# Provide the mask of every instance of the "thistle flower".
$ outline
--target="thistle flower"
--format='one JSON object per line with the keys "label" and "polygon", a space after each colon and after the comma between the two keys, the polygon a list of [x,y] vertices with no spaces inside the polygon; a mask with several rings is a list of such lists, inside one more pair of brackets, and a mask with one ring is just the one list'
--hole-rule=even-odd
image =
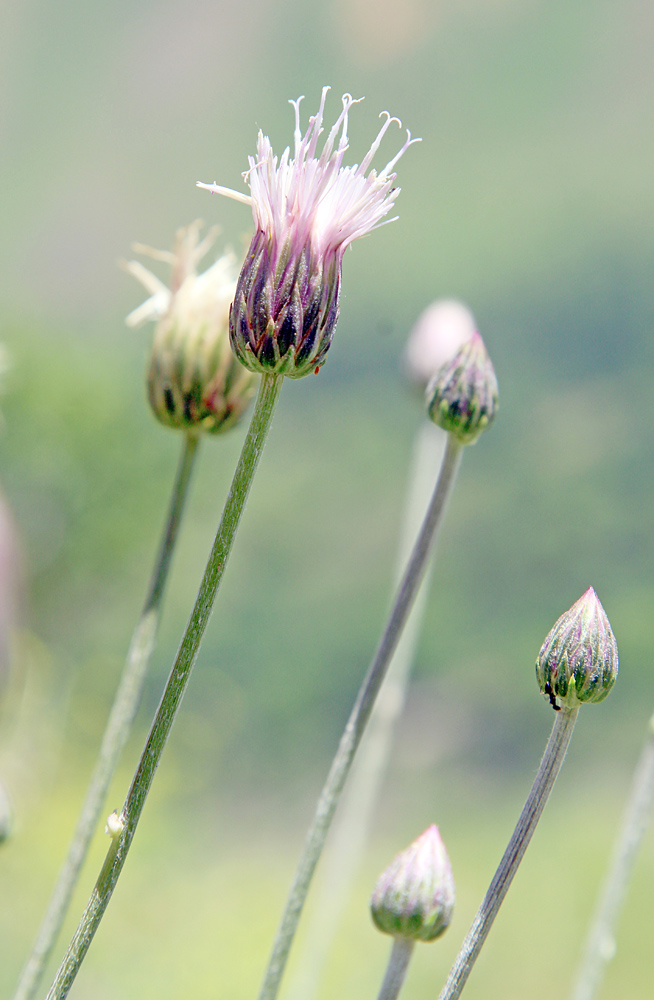
{"label": "thistle flower", "polygon": [[426,393],[428,414],[436,424],[459,439],[464,444],[472,444],[491,423],[496,415],[498,404],[498,384],[493,366],[481,336],[475,331],[470,339],[466,341],[456,354],[437,371],[429,385]]}
{"label": "thistle flower", "polygon": [[587,702],[600,702],[607,696],[616,680],[618,672],[618,653],[616,641],[606,614],[594,590],[591,586],[574,605],[558,619],[545,640],[536,661],[536,673],[541,692],[547,696],[556,711],[565,706],[570,709]]}
{"label": "thistle flower", "polygon": [[274,372],[298,378],[322,367],[338,317],[342,262],[345,249],[356,239],[379,227],[394,203],[400,189],[394,187],[396,163],[413,141],[409,132],[402,148],[378,174],[370,165],[391,123],[402,124],[385,111],[386,120],[360,165],[342,166],[348,146],[348,120],[350,108],[357,102],[348,94],[343,95],[341,113],[329,133],[319,156],[317,150],[328,87],[324,87],[317,115],[311,117],[304,136],[300,126],[300,99],[291,102],[295,111],[294,156],[287,147],[279,160],[274,154],[268,137],[259,132],[256,157],[250,156],[244,177],[250,188],[250,196],[213,184],[198,184],[209,190],[251,205],[256,230],[240,275],[230,318],[230,339],[236,355],[245,366],[254,372]]}
{"label": "thistle flower", "polygon": [[437,827],[433,824],[404,851],[400,853],[378,879],[370,901],[372,919],[380,931],[396,936],[417,940],[430,941],[441,935],[450,924],[455,898],[455,888],[449,858]]}
{"label": "thistle flower", "polygon": [[434,302],[421,313],[411,331],[406,345],[404,363],[408,375],[413,382],[424,390],[438,370],[453,357],[460,348],[473,337],[476,331],[475,319],[470,310],[460,301],[443,299]]}
{"label": "thistle flower", "polygon": [[214,242],[217,230],[211,230],[200,243],[201,224],[197,221],[177,232],[173,252],[157,251],[137,244],[134,250],[171,264],[171,282],[170,289],[138,261],[127,262],[123,266],[152,293],[149,299],[127,316],[126,323],[134,328],[149,320],[157,321],[148,376],[148,398],[155,415],[162,423],[182,430],[221,433],[234,426],[243,414],[254,391],[255,378],[237,362],[229,345],[228,332],[229,309],[236,285],[235,262],[231,253],[222,256],[202,274],[197,274],[196,267]]}

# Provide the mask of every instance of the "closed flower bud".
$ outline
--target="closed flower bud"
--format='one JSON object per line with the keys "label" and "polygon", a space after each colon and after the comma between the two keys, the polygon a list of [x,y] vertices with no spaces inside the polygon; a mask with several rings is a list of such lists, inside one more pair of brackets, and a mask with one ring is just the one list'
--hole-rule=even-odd
{"label": "closed flower bud", "polygon": [[275,373],[297,378],[318,370],[324,362],[338,317],[342,261],[345,249],[358,238],[377,228],[394,204],[400,189],[395,184],[394,166],[412,142],[409,132],[401,149],[378,174],[370,165],[390,124],[400,122],[387,114],[379,133],[359,166],[342,165],[348,146],[348,112],[357,101],[347,94],[342,97],[342,111],[327,134],[322,150],[317,149],[322,130],[327,87],[304,135],[300,125],[300,99],[291,102],[295,110],[294,155],[288,147],[280,158],[274,155],[269,138],[259,132],[256,156],[249,157],[249,169],[244,176],[250,188],[250,196],[212,183],[198,185],[252,206],[255,233],[240,276],[230,318],[231,345],[241,362],[252,371]]}
{"label": "closed flower bud", "polygon": [[377,881],[370,903],[373,921],[380,931],[399,937],[415,940],[430,941],[441,935],[450,924],[455,898],[455,888],[449,859],[437,827],[433,824],[404,851],[398,855]]}
{"label": "closed flower bud", "polygon": [[196,266],[212,244],[216,234],[212,233],[199,243],[200,222],[178,230],[173,253],[158,252],[139,247],[140,251],[171,262],[172,270],[170,290],[136,260],[126,263],[125,268],[141,281],[153,295],[127,317],[128,325],[135,326],[150,319],[157,320],[148,377],[148,398],[156,417],[166,425],[183,430],[222,433],[236,424],[246,409],[254,391],[256,378],[238,362],[230,348],[228,332],[229,310],[236,286],[233,258],[229,255],[222,256],[202,274],[197,274]]}
{"label": "closed flower bud", "polygon": [[410,333],[405,349],[405,368],[410,379],[424,391],[437,371],[452,358],[465,343],[472,338],[476,330],[475,320],[469,309],[459,301],[446,299],[434,302],[422,312]]}
{"label": "closed flower bud", "polygon": [[536,674],[541,691],[548,697],[555,710],[565,707],[571,709],[585,703],[602,701],[612,688],[618,673],[618,653],[616,641],[606,614],[594,590],[591,586],[584,595],[565,613],[559,618],[545,640],[536,661]]}
{"label": "closed flower bud", "polygon": [[474,443],[482,432],[492,423],[498,408],[498,385],[494,369],[481,336],[475,331],[473,335],[450,360],[443,364],[433,377],[426,392],[428,414],[436,424],[466,445]]}

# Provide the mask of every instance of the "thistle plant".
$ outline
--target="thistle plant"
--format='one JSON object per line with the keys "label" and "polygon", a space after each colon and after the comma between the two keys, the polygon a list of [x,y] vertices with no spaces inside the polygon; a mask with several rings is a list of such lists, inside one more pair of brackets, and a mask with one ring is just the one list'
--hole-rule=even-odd
{"label": "thistle plant", "polygon": [[389,115],[360,168],[342,167],[347,145],[348,112],[353,101],[347,94],[343,99],[343,111],[330,132],[319,159],[316,155],[327,89],[323,89],[319,112],[311,121],[303,138],[299,126],[299,101],[294,102],[296,123],[294,159],[286,150],[278,164],[267,137],[259,136],[257,161],[251,158],[247,176],[251,192],[250,197],[213,185],[209,188],[252,205],[256,233],[238,281],[235,302],[230,310],[229,335],[234,352],[249,370],[262,373],[255,409],[193,609],[121,813],[112,822],[112,842],[96,885],[48,995],[52,1000],[67,996],[119,878],[165,745],[185,691],[204,635],[272,420],[284,373],[296,379],[322,365],[337,320],[342,256],[349,243],[377,227],[392,206],[397,195],[392,168],[411,142],[411,137],[379,176],[369,167],[391,120]]}
{"label": "thistle plant", "polygon": [[556,714],[554,724],[533,785],[506,850],[440,995],[438,1000],[455,1000],[461,993],[524,855],[554,785],[569,746],[579,709],[582,704],[602,701],[612,688],[618,673],[618,656],[617,645],[607,617],[592,587],[559,618],[544,641],[536,662],[536,674],[541,692],[547,697]]}
{"label": "thistle plant", "polygon": [[[432,419],[449,432],[443,461],[433,493],[400,583],[378,647],[360,687],[321,793],[303,848],[276,936],[260,993],[260,1000],[274,1000],[277,996],[304,904],[337,807],[357,751],[424,576],[432,547],[456,478],[464,447],[475,442],[481,432],[491,424],[497,410],[498,394],[495,372],[480,335],[475,334],[474,350],[469,350],[470,341],[465,343],[453,358],[437,370],[427,390],[427,409]],[[447,400],[447,408],[433,405],[433,401],[438,395]]]}
{"label": "thistle plant", "polygon": [[396,1000],[401,990],[416,941],[432,942],[443,934],[450,923],[455,900],[455,888],[449,858],[437,827],[432,825],[404,851],[399,854],[379,878],[373,892],[370,905],[373,921],[379,930],[393,936],[393,946],[378,1000]]}
{"label": "thistle plant", "polygon": [[123,671],[73,838],[36,940],[20,978],[14,1000],[27,1000],[34,994],[61,927],[97,824],[110,782],[134,722],[154,648],[163,606],[163,599],[184,510],[201,432],[221,433],[233,427],[245,411],[254,389],[254,376],[243,370],[232,354],[228,339],[228,312],[236,281],[232,256],[222,256],[200,276],[196,267],[215,241],[215,231],[200,242],[201,223],[196,222],[178,231],[172,253],[138,247],[150,256],[171,264],[170,288],[135,260],[123,266],[153,294],[126,318],[130,327],[156,320],[148,379],[148,396],[154,414],[162,423],[183,431],[182,450],[166,520],[142,612],[131,641]]}

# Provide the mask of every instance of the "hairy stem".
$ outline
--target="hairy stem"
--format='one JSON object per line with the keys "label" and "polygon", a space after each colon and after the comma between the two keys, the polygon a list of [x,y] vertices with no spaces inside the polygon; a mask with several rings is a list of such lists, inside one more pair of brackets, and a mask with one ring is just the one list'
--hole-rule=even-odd
{"label": "hairy stem", "polygon": [[635,772],[621,827],[614,849],[607,876],[598,900],[571,1000],[592,1000],[603,979],[606,967],[615,954],[615,931],[625,897],[635,861],[645,832],[649,824],[654,796],[654,715],[649,722],[647,734]]}
{"label": "hairy stem", "polygon": [[48,994],[48,1000],[62,1000],[68,993],[108,904],[123,867],[160,759],[189,680],[223,575],[257,466],[263,449],[284,376],[270,374],[262,376],[255,409],[196,600],[158,709],[120,816],[122,829],[115,835],[90,899]]}
{"label": "hairy stem", "polygon": [[392,950],[377,1000],[396,1000],[404,983],[415,943],[413,940],[400,937],[395,937],[393,941]]}
{"label": "hairy stem", "polygon": [[141,615],[131,640],[122,674],[75,831],[37,937],[17,985],[13,1000],[29,1000],[35,993],[67,912],[71,898],[98,822],[109,784],[132,727],[139,704],[158,629],[165,587],[182,517],[198,443],[198,435],[188,433],[184,438],[183,447],[159,550]]}
{"label": "hairy stem", "polygon": [[552,730],[535,779],[507,848],[440,995],[438,1000],[456,1000],[462,991],[523,857],[551,792],[561,767],[571,739],[579,708],[570,709],[562,708],[556,715]]}
{"label": "hairy stem", "polygon": [[449,435],[444,462],[429,507],[398,591],[380,643],[360,689],[337,750],[319,800],[311,827],[308,832],[260,992],[260,1000],[272,1000],[276,997],[312,877],[321,854],[330,825],[354,757],[416,594],[421,582],[430,550],[457,472],[463,447],[453,436]]}

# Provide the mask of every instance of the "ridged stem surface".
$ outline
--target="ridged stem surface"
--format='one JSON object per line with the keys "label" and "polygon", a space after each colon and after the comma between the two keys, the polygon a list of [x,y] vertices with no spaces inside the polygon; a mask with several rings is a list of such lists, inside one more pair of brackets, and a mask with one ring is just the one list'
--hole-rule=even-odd
{"label": "ridged stem surface", "polygon": [[123,828],[114,838],[87,906],[49,992],[47,1000],[60,1000],[67,996],[108,904],[127,857],[149,790],[183,696],[207,626],[254,476],[265,442],[284,377],[272,374],[262,376],[254,412],[196,600],[153,723],[120,816]]}
{"label": "ridged stem surface", "polygon": [[160,546],[141,615],[132,637],[121,677],[83,804],[70,846],[31,952],[23,969],[14,996],[14,1000],[32,1000],[64,920],[102,810],[108,788],[122,751],[129,736],[140,701],[158,630],[165,587],[178,534],[198,445],[198,435],[188,433],[184,438],[181,455]]}
{"label": "ridged stem surface", "polygon": [[554,724],[534,782],[511,839],[446,982],[438,1000],[455,1000],[460,996],[506,894],[519,866],[557,778],[571,739],[579,708],[571,709],[563,708],[556,713]]}
{"label": "ridged stem surface", "polygon": [[260,993],[260,1000],[272,1000],[276,998],[312,878],[323,848],[341,793],[376,699],[422,579],[437,528],[440,522],[458,470],[463,446],[453,436],[449,435],[444,459],[434,492],[403,577],[379,645],[361,686],[322,791],[311,826],[308,832],[275,941]]}

